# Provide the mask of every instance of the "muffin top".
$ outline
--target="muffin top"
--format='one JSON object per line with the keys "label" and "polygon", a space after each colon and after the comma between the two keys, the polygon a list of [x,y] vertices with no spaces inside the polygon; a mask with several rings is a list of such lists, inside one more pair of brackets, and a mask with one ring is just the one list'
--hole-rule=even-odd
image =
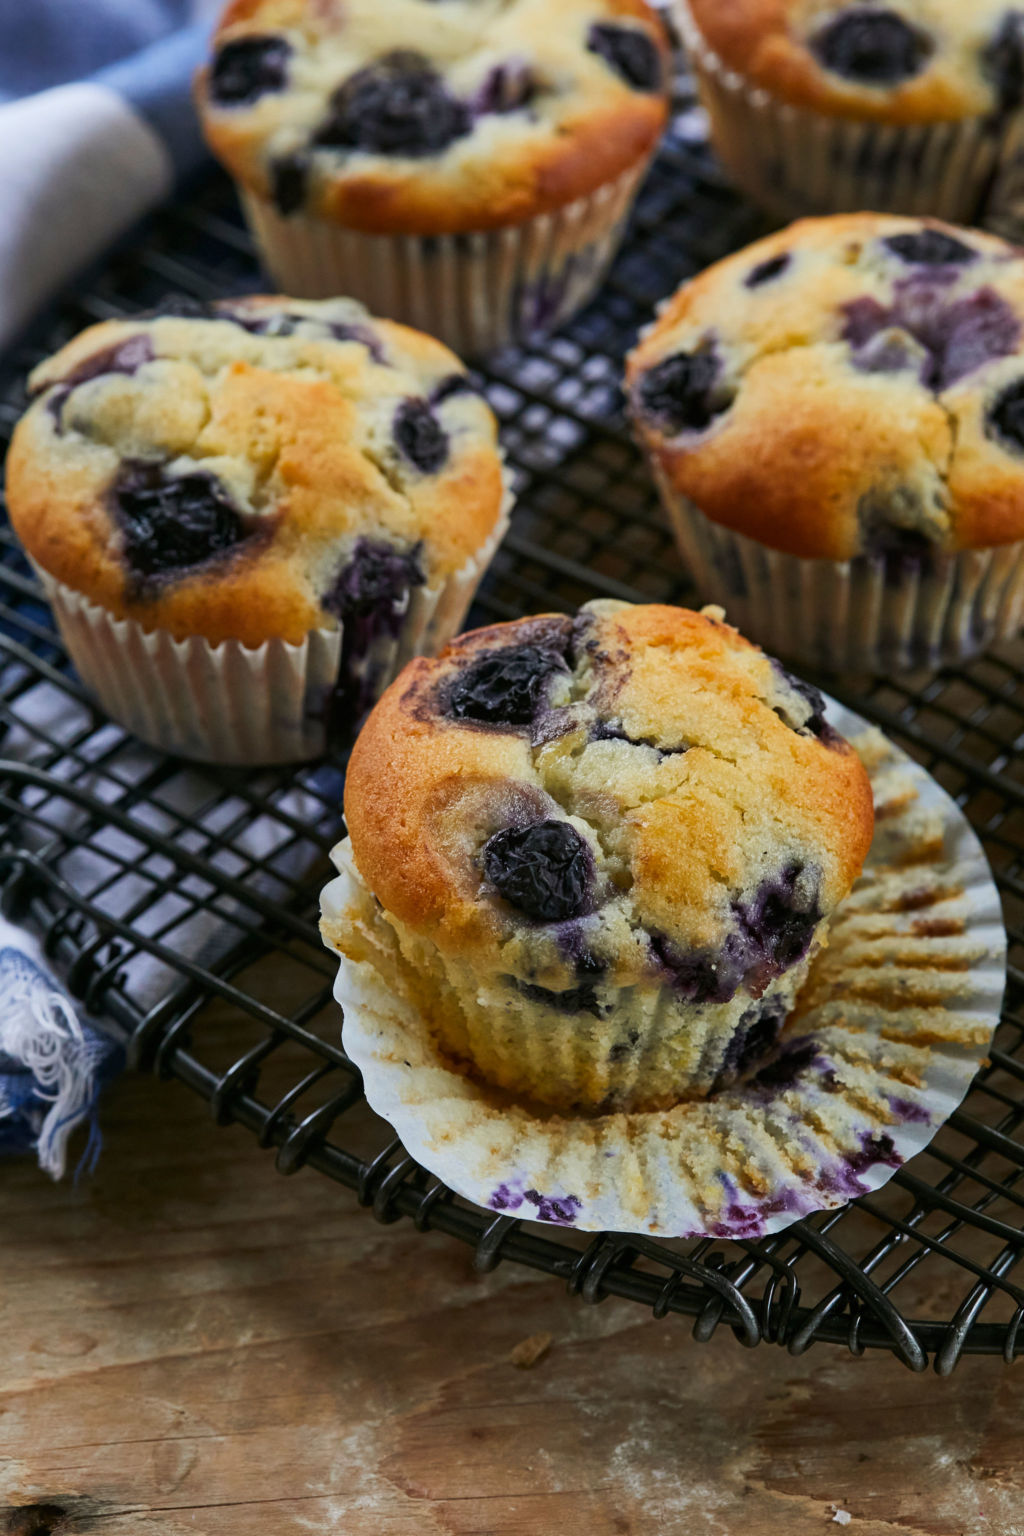
{"label": "muffin top", "polygon": [[997,238],[931,221],[859,213],[799,222],[711,267],[678,290],[627,361],[632,418],[664,481],[715,521],[792,555],[846,559],[859,554],[906,557],[1010,543],[1024,534],[1024,256]]}
{"label": "muffin top", "polygon": [[35,370],[29,384],[35,400],[17,426],[8,456],[7,490],[11,522],[30,555],[45,571],[109,611],[182,638],[197,633],[215,644],[230,637],[253,647],[272,637],[299,644],[312,628],[328,627],[376,602],[404,602],[413,586],[436,586],[474,555],[498,524],[505,498],[495,420],[454,355],[438,342],[404,326],[374,319],[349,299],[314,302],[259,296],[91,327]]}
{"label": "muffin top", "polygon": [[834,0],[689,0],[690,10],[704,39],[727,67],[778,98],[829,115],[903,123],[949,120],[1010,112],[1020,106],[1024,95],[1024,14],[1001,0],[883,0],[879,3],[838,3]]}
{"label": "muffin top", "polygon": [[538,998],[579,1012],[598,979],[617,986],[666,983],[692,1003],[727,1002],[742,987],[754,996],[806,954],[816,930],[854,882],[870,844],[874,812],[867,777],[858,757],[824,720],[822,698],[720,620],[720,609],[698,614],[674,607],[589,603],[574,620],[552,614],[479,630],[458,639],[437,659],[413,661],[379,701],[355,746],[346,783],[345,814],[357,870],[390,916],[452,958],[466,960],[484,974],[509,974]]}
{"label": "muffin top", "polygon": [[520,222],[587,195],[643,159],[657,141],[666,121],[667,44],[659,19],[642,0],[390,0],[231,0],[215,34],[212,59],[196,80],[198,100],[210,146],[237,179],[287,215],[301,209],[365,232],[428,234],[482,230]]}

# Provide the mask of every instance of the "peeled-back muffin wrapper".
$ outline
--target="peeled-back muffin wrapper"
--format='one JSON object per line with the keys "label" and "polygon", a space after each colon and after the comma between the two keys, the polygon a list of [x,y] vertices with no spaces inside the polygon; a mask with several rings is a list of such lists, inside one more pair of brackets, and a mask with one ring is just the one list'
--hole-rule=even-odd
{"label": "peeled-back muffin wrapper", "polygon": [[671,487],[656,461],[651,465],[682,556],[704,601],[721,605],[740,632],[770,651],[814,670],[886,673],[896,670],[930,669],[968,659],[996,643],[1017,637],[1024,622],[1024,540],[984,550],[936,553],[927,565],[868,556],[842,561],[799,557],[772,549],[707,517],[694,502]]}
{"label": "peeled-back muffin wrapper", "polygon": [[[179,640],[164,630],[146,630],[135,620],[118,618],[36,566],[65,645],[80,678],[110,717],[147,743],[171,754],[226,765],[267,765],[305,761],[322,755],[328,746],[328,714],[341,660],[343,627],[314,629],[297,645],[274,639],[252,648],[231,640],[214,645],[198,635]],[[487,543],[455,573],[435,586],[412,588],[398,634],[376,639],[361,663],[369,695],[378,696],[412,657],[439,651],[460,629],[477,588],[508,527],[508,491],[502,513]]]}
{"label": "peeled-back muffin wrapper", "polygon": [[620,176],[562,208],[504,228],[467,234],[430,236],[366,234],[308,214],[280,215],[270,202],[239,186],[243,208],[268,268],[280,290],[307,299],[345,295],[362,301],[372,313],[405,323],[438,338],[462,356],[473,356],[548,333],[567,321],[597,290],[618,248],[637,188],[649,164],[649,155]]}
{"label": "peeled-back muffin wrapper", "polygon": [[900,125],[830,116],[780,100],[728,68],[704,39],[685,0],[675,0],[672,10],[710,120],[712,143],[731,177],[747,195],[781,219],[865,210],[942,218],[955,223],[982,224],[1014,239],[1024,234],[1024,171],[1019,163],[1024,115],[1017,113],[1000,120],[990,114],[954,121]]}
{"label": "peeled-back muffin wrapper", "polygon": [[[827,718],[858,748],[870,775],[876,804],[876,833],[863,874],[832,918],[828,947],[819,952],[776,1048],[739,1083],[712,1096],[658,1111],[573,1118],[541,1114],[460,1072],[441,1055],[421,1014],[369,964],[341,958],[334,993],[344,1009],[343,1045],[362,1073],[368,1102],[394,1129],[409,1154],[460,1195],[493,1212],[587,1230],[612,1230],[662,1236],[756,1239],[782,1230],[801,1217],[876,1190],[929,1141],[965,1096],[998,1021],[1005,982],[1006,940],[999,899],[980,843],[956,805],[927,773],[858,716],[830,701]],[[344,927],[347,912],[363,903],[366,892],[345,842],[333,854],[341,872],[322,894],[326,925]]]}

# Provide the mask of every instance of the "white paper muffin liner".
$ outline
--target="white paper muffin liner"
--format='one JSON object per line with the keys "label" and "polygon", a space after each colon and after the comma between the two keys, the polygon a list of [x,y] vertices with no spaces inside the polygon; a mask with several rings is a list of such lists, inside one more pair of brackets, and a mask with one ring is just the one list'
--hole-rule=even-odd
{"label": "white paper muffin liner", "polygon": [[239,185],[244,212],[279,291],[309,299],[345,295],[362,301],[372,313],[408,324],[440,339],[461,356],[471,356],[544,335],[566,322],[596,292],[618,247],[635,193],[650,161],[646,158],[623,174],[563,208],[505,228],[468,234],[432,236],[365,234],[307,214],[280,215],[271,203]]}
{"label": "white paper muffin liner", "polygon": [[925,563],[906,557],[861,556],[848,561],[804,558],[776,551],[751,538],[717,524],[670,486],[656,463],[654,473],[683,558],[704,601],[720,604],[740,631],[767,649],[816,670],[882,673],[938,666],[966,660],[999,641],[1015,638],[1024,623],[1024,540],[991,549],[935,554]]}
{"label": "white paper muffin liner", "polygon": [[751,199],[785,222],[803,216],[866,210],[942,218],[957,223],[1007,226],[1014,216],[1024,219],[1024,188],[1018,164],[1020,125],[1015,117],[976,116],[959,121],[897,125],[828,116],[778,99],[728,68],[704,39],[685,0],[675,0],[672,10],[710,120],[712,143],[728,174]]}
{"label": "white paper muffin liner", "polygon": [[[837,1207],[884,1184],[895,1170],[927,1144],[965,1095],[998,1020],[1005,979],[1006,942],[998,897],[981,846],[956,805],[923,770],[852,713],[831,702],[827,717],[861,750],[874,787],[877,833],[862,877],[832,919],[829,947],[818,956],[775,1053],[747,1081],[709,1098],[656,1112],[583,1118],[543,1117],[459,1073],[437,1052],[423,1018],[367,965],[341,959],[334,993],[344,1009],[343,1044],[361,1070],[368,1101],[394,1128],[409,1153],[459,1194],[492,1211],[581,1229],[636,1232],[668,1237],[711,1236],[753,1239],[777,1232],[809,1212]],[[345,843],[334,851],[341,874],[322,893],[324,916],[338,925],[364,892]]]}
{"label": "white paper muffin liner", "polygon": [[[147,743],[169,753],[220,764],[266,765],[302,761],[322,755],[328,746],[328,701],[338,679],[343,627],[312,630],[300,645],[274,639],[252,648],[231,640],[214,645],[198,635],[180,641],[164,630],[146,631],[137,621],[118,618],[37,567],[63,640],[81,680],[113,719]],[[437,652],[458,632],[481,579],[508,527],[507,504],[488,542],[460,570],[435,587],[412,588],[398,635],[380,637],[370,648],[360,666],[366,700],[372,703],[413,656]]]}

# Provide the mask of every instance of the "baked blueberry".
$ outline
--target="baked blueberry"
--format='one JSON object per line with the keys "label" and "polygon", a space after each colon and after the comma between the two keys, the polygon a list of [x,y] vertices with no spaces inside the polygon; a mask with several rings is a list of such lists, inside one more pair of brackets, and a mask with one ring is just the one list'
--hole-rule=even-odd
{"label": "baked blueberry", "polygon": [[515,978],[509,978],[522,997],[548,1007],[561,1014],[572,1015],[587,1013],[596,1018],[604,1018],[609,1010],[600,1002],[592,983],[587,983],[562,991],[554,991],[535,984],[521,981]]}
{"label": "baked blueberry", "polygon": [[216,54],[211,67],[209,88],[212,100],[219,106],[235,106],[248,105],[268,93],[282,90],[286,84],[291,47],[285,38],[277,35],[240,37],[223,44]]}
{"label": "baked blueberry", "polygon": [[332,94],[329,115],[313,137],[314,145],[398,156],[421,157],[438,154],[471,129],[471,115],[465,104],[453,98],[440,75],[423,55],[410,50],[396,50],[353,74]]}
{"label": "baked blueberry", "polygon": [[1014,382],[1003,389],[987,413],[986,431],[988,436],[996,439],[1002,446],[1024,454],[1024,379]]}
{"label": "baked blueberry", "polygon": [[752,1005],[742,1014],[735,1034],[728,1047],[716,1087],[722,1087],[742,1076],[754,1065],[768,1054],[777,1041],[787,1014],[785,1001],[776,997],[771,997]]}
{"label": "baked blueberry", "polygon": [[790,265],[792,259],[790,253],[783,253],[758,263],[749,273],[745,279],[745,286],[752,289],[761,286],[774,280],[782,275]]}
{"label": "baked blueberry", "polygon": [[999,112],[1015,111],[1024,101],[1024,12],[1010,11],[1004,16],[998,30],[983,52],[983,68],[995,86]]}
{"label": "baked blueberry", "polygon": [[663,72],[660,54],[652,39],[644,32],[634,28],[596,22],[589,30],[587,44],[588,50],[602,57],[618,75],[636,90],[651,92],[659,90],[663,83]]}
{"label": "baked blueberry", "polygon": [[673,434],[688,430],[703,430],[732,403],[717,388],[720,372],[718,358],[711,348],[694,352],[680,352],[668,357],[641,376],[637,392],[640,409],[659,427]]}
{"label": "baked blueberry", "polygon": [[200,471],[174,475],[161,463],[135,460],[125,462],[114,482],[111,493],[114,510],[122,534],[125,559],[133,575],[144,580],[174,576],[212,561],[241,543],[247,537],[241,516],[214,475]]}
{"label": "baked blueberry", "polygon": [[558,922],[581,915],[586,905],[593,872],[593,858],[586,842],[569,822],[546,820],[524,828],[508,828],[491,837],[483,848],[483,870],[486,878],[509,904],[530,918],[542,922]]}
{"label": "baked blueberry", "polygon": [[793,730],[799,734],[808,733],[830,745],[839,741],[838,735],[828,723],[826,717],[827,706],[823,694],[812,684],[792,674],[777,661],[773,659],[772,664],[774,669],[787,686],[809,706],[810,714],[802,724],[798,724],[796,718],[783,706],[774,706],[774,712]]}
{"label": "baked blueberry", "polygon": [[297,211],[305,203],[309,169],[308,156],[300,151],[274,158],[270,166],[271,197],[278,211],[285,216]]}
{"label": "baked blueberry", "polygon": [[923,228],[921,230],[897,234],[884,238],[882,245],[906,263],[929,266],[951,266],[962,265],[977,259],[977,252],[964,242],[939,229]]}
{"label": "baked blueberry", "polygon": [[[922,383],[939,393],[992,359],[1014,352],[1020,335],[1020,321],[1006,300],[991,287],[982,287],[972,294],[949,300],[944,284],[910,278],[898,285],[894,303],[888,307],[867,296],[845,306],[844,338],[860,349],[877,335],[892,328],[905,331],[917,341],[926,353],[921,372]],[[870,353],[867,361],[871,371],[881,371],[876,360],[872,363]]]}
{"label": "baked blueberry", "polygon": [[480,394],[481,390],[467,374],[452,374],[441,380],[432,390],[430,396],[430,403],[436,406],[451,398],[463,394]]}
{"label": "baked blueberry", "polygon": [[893,85],[916,76],[928,61],[934,46],[930,38],[895,12],[882,8],[865,6],[844,9],[815,34],[811,44],[813,52],[826,69],[858,84],[881,87]]}
{"label": "baked blueberry", "polygon": [[428,402],[417,398],[408,398],[400,403],[395,414],[393,429],[395,441],[403,456],[423,473],[437,473],[446,462],[449,452],[449,439]]}
{"label": "baked blueberry", "polygon": [[360,538],[323,601],[323,608],[348,623],[356,616],[373,616],[381,628],[395,633],[411,589],[424,584],[425,580],[420,561],[420,545],[406,552],[384,541]]}
{"label": "baked blueberry", "polygon": [[506,113],[521,109],[529,104],[536,93],[537,85],[532,69],[526,60],[519,58],[508,60],[491,68],[472,101],[473,110],[479,114]]}
{"label": "baked blueberry", "polygon": [[750,944],[751,962],[745,978],[755,994],[805,956],[822,915],[815,900],[809,898],[804,868],[800,863],[791,863],[773,880],[764,882],[751,903],[737,904],[736,910]]}
{"label": "baked blueberry", "polygon": [[555,651],[531,644],[497,651],[485,655],[458,677],[449,694],[448,711],[456,719],[506,725],[532,725],[551,674],[557,671],[568,672],[563,658]]}

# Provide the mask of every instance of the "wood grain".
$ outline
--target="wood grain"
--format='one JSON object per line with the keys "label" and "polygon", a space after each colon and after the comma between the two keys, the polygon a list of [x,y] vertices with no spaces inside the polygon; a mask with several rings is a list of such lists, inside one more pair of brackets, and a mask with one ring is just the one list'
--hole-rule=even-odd
{"label": "wood grain", "polygon": [[383,1229],[342,1189],[310,1171],[286,1181],[242,1130],[216,1130],[201,1103],[179,1086],[126,1077],[110,1091],[105,1110],[106,1147],[97,1175],[79,1186],[50,1184],[26,1161],[0,1165],[0,1536],[43,1536],[60,1531],[122,1536],[288,1536],[309,1531],[381,1536],[725,1536],[839,1531],[835,1510],[849,1511],[854,1536],[1024,1536],[1024,1467],[1020,1453],[1024,1376],[992,1359],[966,1359],[950,1382],[914,1376],[884,1356],[857,1361],[826,1345],[797,1360],[767,1345],[748,1353],[726,1333],[706,1347],[693,1344],[684,1319],[657,1322],[635,1305],[611,1300],[593,1309],[567,1297],[557,1282],[510,1266],[478,1278],[463,1247],[438,1235],[419,1236],[405,1223]]}

